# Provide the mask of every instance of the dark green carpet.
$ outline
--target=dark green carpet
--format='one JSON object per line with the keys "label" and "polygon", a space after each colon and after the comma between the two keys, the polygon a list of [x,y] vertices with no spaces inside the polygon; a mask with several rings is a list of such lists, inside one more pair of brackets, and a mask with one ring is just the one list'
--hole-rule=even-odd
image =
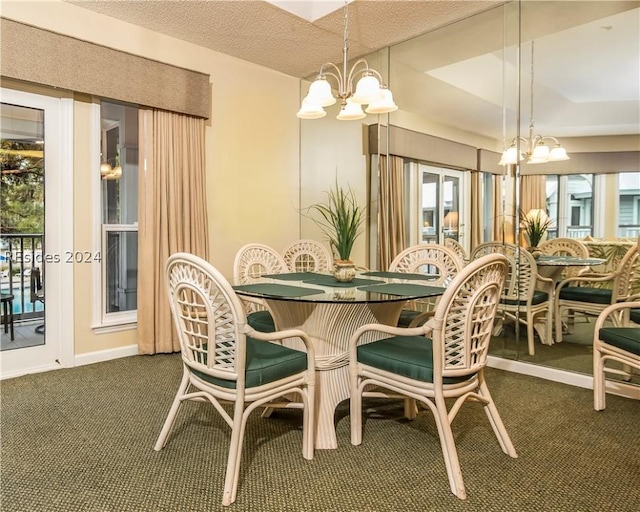
{"label": "dark green carpet", "polygon": [[[237,501],[225,510],[262,511],[452,511],[589,511],[636,511],[640,502],[640,459],[638,449],[640,426],[640,402],[608,395],[606,411],[594,412],[591,391],[489,368],[488,381],[520,458],[514,460],[502,453],[479,404],[464,406],[453,425],[468,496],[464,503],[450,493],[440,446],[431,413],[422,411],[415,422],[404,422],[400,405],[386,401],[368,402],[381,407],[367,413],[362,446],[354,447],[349,442],[348,402],[342,404],[336,417],[339,449],[317,452],[313,461],[305,461],[301,454],[301,411],[279,411],[267,420],[254,413],[247,428]],[[177,354],[135,357],[2,381],[1,400],[1,510],[5,512],[176,511],[220,511],[229,430],[210,404],[186,404],[164,451],[154,452],[154,444],[181,377],[181,364]]]}

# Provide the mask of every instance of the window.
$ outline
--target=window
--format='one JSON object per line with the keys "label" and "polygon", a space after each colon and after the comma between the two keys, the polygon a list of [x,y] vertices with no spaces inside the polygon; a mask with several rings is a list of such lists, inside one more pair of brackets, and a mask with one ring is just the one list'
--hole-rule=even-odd
{"label": "window", "polygon": [[582,238],[594,234],[593,212],[594,198],[594,175],[590,174],[561,175],[547,175],[546,181],[547,212],[553,223],[549,231],[549,238],[561,237]]}
{"label": "window", "polygon": [[101,181],[100,185],[101,207],[101,274],[102,304],[101,311],[102,323],[113,324],[134,322],[137,308],[138,210],[138,108],[112,102],[102,101],[100,111]]}
{"label": "window", "polygon": [[635,237],[640,236],[640,172],[623,172],[618,174],[618,199],[619,205],[618,230],[617,235],[621,237]]}

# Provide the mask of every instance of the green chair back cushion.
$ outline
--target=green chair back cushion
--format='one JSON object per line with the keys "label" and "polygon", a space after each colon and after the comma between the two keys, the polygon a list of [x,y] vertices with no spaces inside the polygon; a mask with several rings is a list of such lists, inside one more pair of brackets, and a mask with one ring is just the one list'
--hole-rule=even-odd
{"label": "green chair back cushion", "polygon": [[559,298],[565,300],[602,304],[611,304],[612,290],[608,289],[604,289],[587,287],[563,287],[560,292]]}
{"label": "green chair back cushion", "polygon": [[[398,375],[425,382],[433,382],[433,359],[432,340],[421,336],[396,336],[361,345],[357,349],[357,358],[358,362],[372,367],[391,372]],[[467,380],[468,376],[449,378],[442,379],[445,384],[451,384]]]}
{"label": "green chair back cushion", "polygon": [[270,313],[266,310],[262,310],[251,313],[247,316],[247,321],[250,326],[257,331],[265,333],[270,333],[276,331],[275,323]]}
{"label": "green chair back cushion", "polygon": [[631,309],[629,314],[630,316],[630,320],[636,324],[640,324],[640,309]]}
{"label": "green chair back cushion", "polygon": [[[245,387],[249,388],[259,386],[303,372],[307,369],[307,355],[303,352],[266,341],[260,341],[247,337],[245,379]],[[199,378],[212,384],[223,387],[232,389],[236,388],[236,382],[213,377],[197,370],[192,370]]]}
{"label": "green chair back cushion", "polygon": [[606,327],[600,329],[598,338],[608,344],[636,355],[640,357],[640,327]]}
{"label": "green chair back cushion", "polygon": [[397,326],[407,328],[410,324],[421,312],[415,310],[403,309],[400,314]]}

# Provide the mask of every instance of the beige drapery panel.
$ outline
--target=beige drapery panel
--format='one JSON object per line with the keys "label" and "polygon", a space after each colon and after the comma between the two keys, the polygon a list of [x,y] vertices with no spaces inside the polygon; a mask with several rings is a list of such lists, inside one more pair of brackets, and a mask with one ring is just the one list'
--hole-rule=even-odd
{"label": "beige drapery panel", "polygon": [[520,177],[520,199],[521,211],[526,215],[531,209],[540,209],[546,211],[546,177],[541,175],[525,175]]}
{"label": "beige drapery panel", "polygon": [[515,239],[513,219],[511,215],[505,213],[505,205],[508,210],[508,205],[503,204],[503,177],[499,175],[493,175],[494,188],[494,199],[493,210],[494,214],[493,219],[493,240],[496,241],[512,243]]}
{"label": "beige drapery panel", "polygon": [[481,243],[482,243],[482,233],[484,228],[483,219],[483,200],[481,186],[481,173],[473,170],[471,173],[471,184],[470,227],[469,231],[470,243],[470,247],[471,251]]}
{"label": "beige drapery panel", "polygon": [[141,109],[139,126],[140,164],[138,294],[138,349],[141,354],[166,353],[179,351],[179,345],[172,323],[164,281],[164,265],[170,254],[182,251],[189,252],[208,259],[208,233],[205,191],[205,179],[204,120],[164,111]]}
{"label": "beige drapery panel", "polygon": [[[545,176],[539,175],[522,175],[520,178],[520,207],[521,215],[527,215],[528,212],[534,209],[540,209],[546,212],[546,180]],[[520,244],[524,246],[528,245],[526,242],[524,231],[520,231]]]}
{"label": "beige drapery panel", "polygon": [[378,265],[380,269],[386,270],[395,256],[405,248],[405,225],[404,202],[403,167],[404,162],[402,158],[394,155],[381,155],[379,159],[379,211],[378,234]]}

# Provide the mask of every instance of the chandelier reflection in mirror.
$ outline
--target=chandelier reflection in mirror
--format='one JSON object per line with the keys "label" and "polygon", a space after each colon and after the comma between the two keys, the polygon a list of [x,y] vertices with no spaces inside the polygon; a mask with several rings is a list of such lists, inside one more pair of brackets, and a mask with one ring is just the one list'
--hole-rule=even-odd
{"label": "chandelier reflection in mirror", "polygon": [[[531,76],[530,93],[531,97],[530,112],[529,138],[517,137],[512,140],[508,149],[503,152],[499,165],[513,165],[527,157],[527,164],[533,164],[544,163],[557,161],[568,160],[569,158],[566,151],[555,137],[534,134],[534,119],[533,115],[534,101],[533,89],[534,85],[534,42],[532,39],[531,44]],[[546,145],[545,141],[551,141],[556,145],[552,148]]]}
{"label": "chandelier reflection in mirror", "polygon": [[[325,107],[335,104],[338,98],[341,102],[341,109],[336,119],[343,120],[358,120],[366,117],[365,113],[380,114],[391,112],[398,109],[393,99],[392,93],[384,83],[381,74],[370,67],[365,59],[358,59],[347,74],[348,52],[348,0],[346,0],[344,8],[343,59],[343,71],[333,63],[326,63],[322,65],[316,79],[312,83],[297,115],[300,119],[317,119],[326,116]],[[337,93],[334,97],[328,77],[336,81]],[[353,85],[354,78],[361,72],[361,76],[357,83],[354,92]],[[361,105],[368,105],[364,112]]]}
{"label": "chandelier reflection in mirror", "polygon": [[100,167],[100,174],[102,179],[109,180],[115,180],[119,179],[122,175],[122,168],[119,161],[120,160],[119,153],[116,158],[108,159],[101,162]]}

